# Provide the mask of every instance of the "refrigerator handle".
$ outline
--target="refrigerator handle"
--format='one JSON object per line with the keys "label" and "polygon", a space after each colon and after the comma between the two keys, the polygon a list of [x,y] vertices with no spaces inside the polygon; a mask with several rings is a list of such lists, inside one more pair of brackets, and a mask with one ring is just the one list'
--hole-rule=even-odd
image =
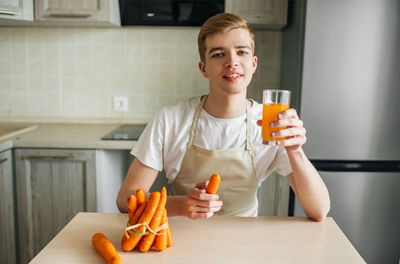
{"label": "refrigerator handle", "polygon": [[400,172],[400,161],[384,161],[378,160],[380,161],[356,160],[311,160],[316,169],[320,171],[345,171],[352,172],[350,171],[357,172]]}

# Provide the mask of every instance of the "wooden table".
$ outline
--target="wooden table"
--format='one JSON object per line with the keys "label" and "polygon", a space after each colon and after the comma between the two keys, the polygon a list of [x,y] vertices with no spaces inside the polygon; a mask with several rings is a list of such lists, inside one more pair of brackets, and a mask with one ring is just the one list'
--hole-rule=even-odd
{"label": "wooden table", "polygon": [[91,236],[97,232],[102,232],[111,240],[125,263],[180,263],[184,264],[191,263],[284,263],[365,263],[361,257],[336,224],[331,217],[322,222],[314,222],[308,219],[299,217],[239,217],[217,216],[203,220],[192,220],[182,217],[169,217],[171,229],[174,240],[174,245],[162,252],[150,251],[146,253],[141,253],[137,250],[130,252],[123,252],[121,248],[121,237],[128,218],[126,214],[79,213],[71,221],[30,263],[105,263],[95,250],[91,243]]}

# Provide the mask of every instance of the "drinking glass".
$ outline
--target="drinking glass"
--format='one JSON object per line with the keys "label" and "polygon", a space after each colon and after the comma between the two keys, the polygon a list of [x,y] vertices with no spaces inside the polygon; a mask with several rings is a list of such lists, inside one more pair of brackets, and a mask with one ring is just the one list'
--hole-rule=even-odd
{"label": "drinking glass", "polygon": [[263,104],[262,127],[262,132],[263,144],[270,145],[276,145],[276,141],[285,139],[283,138],[272,138],[271,133],[285,128],[287,127],[270,127],[270,123],[279,119],[278,114],[290,108],[290,96],[291,92],[287,90],[268,89],[263,91]]}

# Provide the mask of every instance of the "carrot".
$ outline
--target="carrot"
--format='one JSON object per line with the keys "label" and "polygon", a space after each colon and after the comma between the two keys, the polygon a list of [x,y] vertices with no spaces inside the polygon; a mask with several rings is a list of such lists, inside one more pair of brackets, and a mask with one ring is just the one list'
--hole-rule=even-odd
{"label": "carrot", "polygon": [[[137,224],[138,219],[140,218],[144,211],[148,203],[148,201],[145,201],[135,212],[135,213],[133,217],[129,219],[129,224],[132,225]],[[126,251],[130,251],[134,248],[131,248],[129,243],[126,242],[128,239],[126,235],[126,232],[124,232],[121,242],[123,250]]]}
{"label": "carrot", "polygon": [[[166,249],[167,245],[167,231],[166,229],[162,229],[159,233],[155,239],[155,249],[158,251],[162,251]],[[162,225],[167,222],[167,212],[165,208],[164,207],[161,224]]]}
{"label": "carrot", "polygon": [[212,194],[216,194],[221,180],[221,178],[219,174],[213,174],[210,178],[210,180],[207,186],[206,191],[207,193]]}
{"label": "carrot", "polygon": [[137,204],[136,197],[134,195],[130,195],[127,200],[128,214],[130,220],[134,215],[135,212],[137,208]]}
{"label": "carrot", "polygon": [[[160,192],[155,192],[151,193],[150,198],[145,210],[141,216],[138,221],[138,223],[144,223],[149,224],[149,223],[153,217],[158,206],[159,201],[161,196]],[[125,251],[129,251],[135,248],[138,243],[143,235],[133,235],[124,241],[124,238],[123,241],[123,248]],[[138,228],[135,228],[135,230],[141,232],[145,233],[146,227],[142,226]]]}
{"label": "carrot", "polygon": [[146,200],[145,202],[141,204],[137,210],[136,209],[135,213],[132,218],[129,219],[130,225],[132,225],[136,224],[138,220],[144,211],[146,207],[148,202]]}
{"label": "carrot", "polygon": [[[156,250],[161,251],[165,250],[167,246],[167,229],[162,229],[156,237],[154,245]],[[167,211],[165,208],[164,210],[161,223],[161,225],[162,225],[167,222]]]}
{"label": "carrot", "polygon": [[167,246],[170,247],[173,245],[173,240],[171,230],[170,231],[170,227],[168,224],[167,235]]}
{"label": "carrot", "polygon": [[[155,213],[158,206],[160,200],[161,194],[160,192],[152,192],[148,204],[146,207],[146,208],[142,215],[138,221],[138,223],[145,223],[149,224]],[[146,228],[143,225],[141,228],[140,226],[141,231],[144,232]]]}
{"label": "carrot", "polygon": [[118,254],[114,246],[104,234],[100,233],[97,233],[92,236],[92,243],[99,254],[110,264],[122,264],[122,260]]}
{"label": "carrot", "polygon": [[125,235],[126,231],[125,231],[122,237],[121,241],[122,249],[125,251],[130,251],[131,249],[127,247],[129,246],[126,241],[128,240],[127,236]]}
{"label": "carrot", "polygon": [[[165,206],[167,199],[167,194],[166,189],[164,186],[161,191],[161,197],[156,211],[149,225],[152,230],[154,230],[159,227],[161,222]],[[152,245],[156,235],[154,234],[148,234],[143,237],[140,243],[139,250],[142,252],[147,252],[150,248]]]}
{"label": "carrot", "polygon": [[137,204],[139,206],[145,202],[145,194],[143,190],[142,189],[138,189],[136,192]]}

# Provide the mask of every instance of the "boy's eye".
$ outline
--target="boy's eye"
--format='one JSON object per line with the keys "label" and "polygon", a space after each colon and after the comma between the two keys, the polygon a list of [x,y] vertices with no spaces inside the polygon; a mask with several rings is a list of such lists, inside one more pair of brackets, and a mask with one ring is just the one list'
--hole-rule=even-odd
{"label": "boy's eye", "polygon": [[249,54],[248,53],[248,52],[244,50],[240,50],[238,53],[239,53],[239,55]]}
{"label": "boy's eye", "polygon": [[213,57],[222,57],[223,55],[223,53],[216,53],[211,56]]}

